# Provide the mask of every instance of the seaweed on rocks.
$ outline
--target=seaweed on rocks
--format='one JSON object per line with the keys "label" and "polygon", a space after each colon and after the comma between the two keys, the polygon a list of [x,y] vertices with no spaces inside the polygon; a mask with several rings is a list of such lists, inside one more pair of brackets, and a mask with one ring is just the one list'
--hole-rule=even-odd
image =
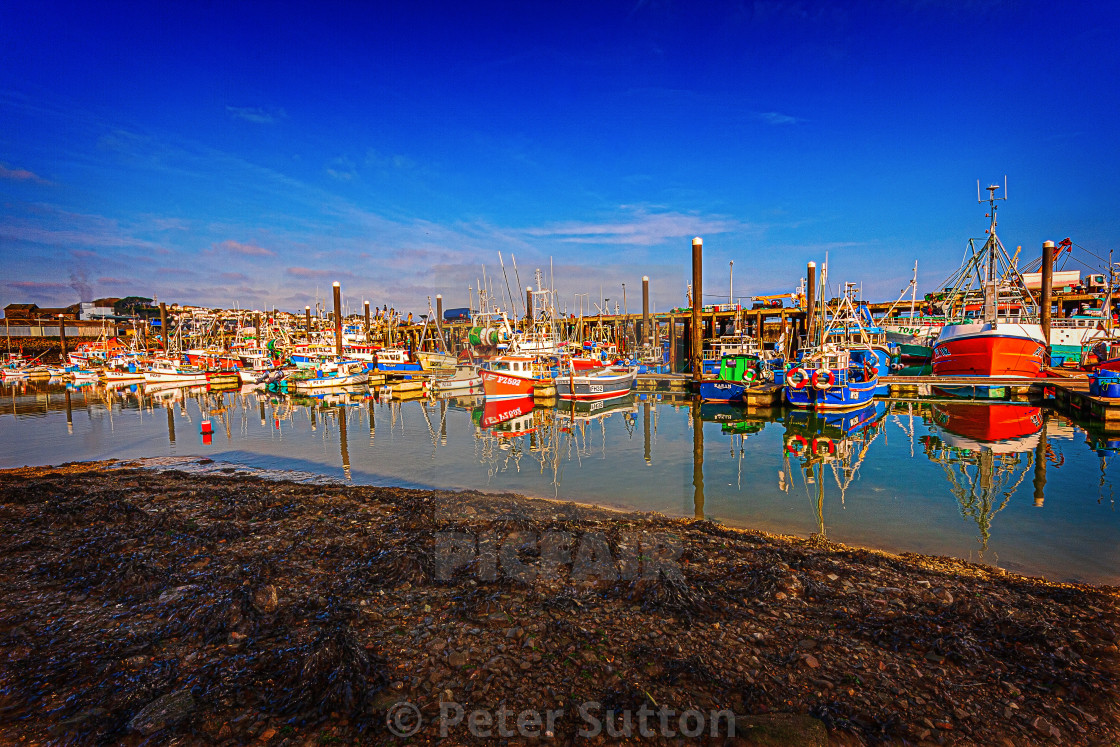
{"label": "seaweed on rocks", "polygon": [[[738,717],[783,728],[803,720],[839,744],[1116,743],[1120,738],[1117,589],[1053,584],[944,558],[890,555],[696,522],[498,495],[276,482],[240,475],[196,475],[106,463],[0,471],[0,742],[79,744],[323,744],[387,738],[386,711],[399,700],[418,706],[425,720],[413,743],[476,742],[464,725],[444,741],[435,718],[441,700],[489,710],[560,709],[555,737],[576,738],[580,703],[599,702],[604,713],[651,708],[733,709]],[[443,531],[477,539],[447,577],[437,575],[437,552]],[[596,552],[609,551],[617,576],[576,573],[574,560],[583,537]],[[571,558],[544,557],[541,540],[549,531],[572,537]],[[632,559],[656,556],[658,536],[672,549],[673,561],[636,572]],[[503,558],[542,572],[522,576],[493,572]]]}

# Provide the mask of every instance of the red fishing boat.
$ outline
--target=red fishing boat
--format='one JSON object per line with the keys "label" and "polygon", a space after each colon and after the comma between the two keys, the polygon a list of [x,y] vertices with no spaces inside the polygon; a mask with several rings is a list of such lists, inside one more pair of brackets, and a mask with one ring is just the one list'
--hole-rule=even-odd
{"label": "red fishing boat", "polygon": [[947,285],[948,290],[943,302],[949,306],[950,322],[944,325],[933,346],[932,362],[934,375],[953,377],[1037,377],[1047,361],[1047,341],[1038,322],[1038,310],[1017,269],[1008,256],[995,231],[997,200],[995,193],[999,185],[989,187],[990,223],[987,240],[978,250],[973,239],[969,240],[971,254]]}
{"label": "red fishing boat", "polygon": [[535,386],[553,383],[551,371],[533,356],[508,355],[495,357],[486,363],[479,371],[483,381],[484,396],[488,400],[514,399],[533,396]]}

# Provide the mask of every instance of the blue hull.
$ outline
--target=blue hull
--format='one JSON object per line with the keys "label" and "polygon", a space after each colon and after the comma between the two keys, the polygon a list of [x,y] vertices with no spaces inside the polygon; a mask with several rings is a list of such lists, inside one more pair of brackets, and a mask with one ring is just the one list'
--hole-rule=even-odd
{"label": "blue hull", "polygon": [[715,402],[737,404],[745,404],[745,394],[747,387],[743,384],[727,381],[706,381],[701,383],[699,392],[701,400],[705,402]]}
{"label": "blue hull", "polygon": [[856,408],[864,406],[871,402],[876,394],[877,378],[869,382],[856,382],[840,384],[825,390],[817,389],[810,383],[800,389],[787,385],[784,389],[786,398],[791,406],[800,408],[822,410],[835,410]]}

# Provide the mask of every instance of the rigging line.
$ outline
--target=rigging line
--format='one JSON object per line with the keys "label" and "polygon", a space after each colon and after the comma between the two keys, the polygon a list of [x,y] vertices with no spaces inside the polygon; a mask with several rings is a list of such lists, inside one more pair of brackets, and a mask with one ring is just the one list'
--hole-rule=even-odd
{"label": "rigging line", "polygon": [[503,275],[507,291],[507,296],[509,297],[511,312],[514,310],[516,305],[513,299],[508,280],[508,275],[505,268],[501,252],[498,252],[501,268],[502,266]]}

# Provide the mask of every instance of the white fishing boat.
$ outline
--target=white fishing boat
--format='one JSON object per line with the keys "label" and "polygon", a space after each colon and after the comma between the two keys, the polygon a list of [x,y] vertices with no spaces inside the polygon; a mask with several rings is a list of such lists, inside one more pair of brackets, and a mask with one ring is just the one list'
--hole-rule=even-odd
{"label": "white fishing boat", "polygon": [[453,375],[448,377],[435,377],[427,380],[428,389],[435,394],[455,393],[459,394],[479,392],[483,392],[483,380],[477,369],[472,366],[459,366]]}
{"label": "white fishing boat", "polygon": [[294,372],[281,382],[287,389],[297,391],[309,391],[328,388],[336,388],[361,385],[367,383],[368,375],[362,362],[353,360],[344,360],[331,364],[326,364],[319,368],[313,369],[301,369]]}
{"label": "white fishing boat", "polygon": [[144,381],[150,383],[181,383],[185,384],[192,383],[205,384],[207,380],[206,371],[196,366],[182,364],[176,361],[168,359],[154,359],[142,373]]}
{"label": "white fishing boat", "polygon": [[412,355],[420,363],[422,368],[426,371],[436,369],[455,369],[458,360],[455,356],[445,352],[427,351],[417,351]]}

